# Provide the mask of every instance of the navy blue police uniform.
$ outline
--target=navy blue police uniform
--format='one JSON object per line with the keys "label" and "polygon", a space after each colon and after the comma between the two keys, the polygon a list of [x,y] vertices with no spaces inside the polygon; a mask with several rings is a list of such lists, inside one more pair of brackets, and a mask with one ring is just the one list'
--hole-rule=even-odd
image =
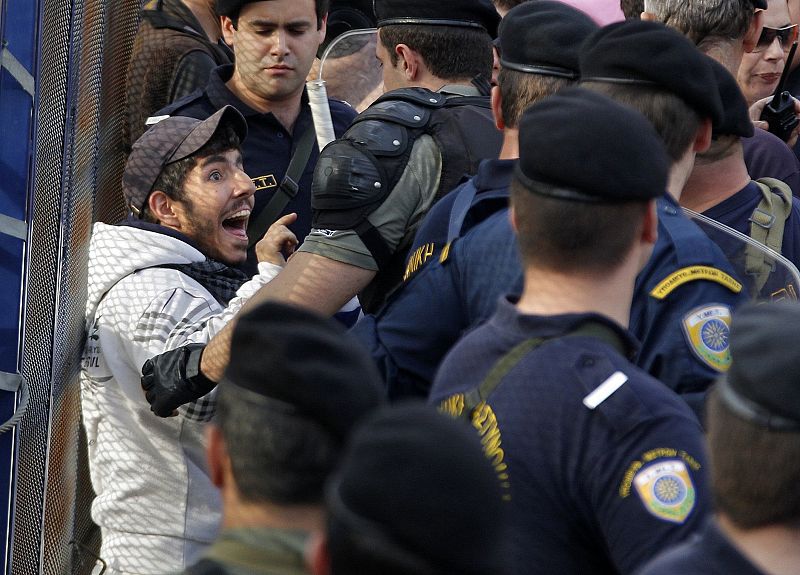
{"label": "navy blue police uniform", "polygon": [[[657,201],[659,218],[658,237],[651,257],[637,278],[631,311],[630,329],[642,344],[634,363],[686,398],[699,411],[703,393],[730,363],[727,339],[731,311],[748,299],[737,275],[720,249],[692,222],[686,218],[673,198],[665,195]],[[365,317],[353,328],[355,333],[370,349],[393,396],[425,395],[442,358],[467,329],[487,320],[501,295],[520,293],[523,279],[518,249],[507,211],[502,210],[444,249],[438,260],[427,265],[396,293],[378,315]],[[715,328],[722,339],[716,343],[712,341]],[[419,319],[435,317],[435,322]]]}
{"label": "navy blue police uniform", "polygon": [[684,575],[766,575],[746,558],[728,539],[721,531],[718,525],[712,520],[704,527],[703,531],[693,537],[688,541],[664,553],[641,569],[636,575],[673,575],[677,573]]}
{"label": "navy blue police uniform", "polygon": [[[244,169],[256,185],[255,206],[250,220],[252,223],[278,189],[301,137],[308,130],[313,130],[313,122],[306,92],[302,95],[300,112],[290,133],[272,113],[262,113],[250,107],[227,88],[226,83],[233,75],[234,65],[224,65],[213,70],[206,88],[174,103],[157,112],[154,116],[179,115],[204,119],[226,105],[232,105],[244,115],[248,126],[248,136],[242,146]],[[280,215],[296,212],[298,217],[289,227],[301,242],[311,230],[311,188],[313,171],[320,153],[315,140],[308,162],[298,183],[298,194],[287,203]],[[332,121],[337,138],[344,133],[356,115],[356,111],[346,103],[337,100],[329,99]]]}
{"label": "navy blue police uniform", "polygon": [[658,199],[659,234],[650,259],[637,278],[631,311],[629,328],[641,342],[641,349],[636,359],[636,364],[680,394],[700,412],[703,394],[713,382],[730,364],[728,336],[732,311],[749,299],[739,276],[719,247],[695,224],[683,215],[681,208],[670,195]]}
{"label": "navy blue police uniform", "polygon": [[439,258],[445,246],[494,213],[508,206],[508,189],[516,160],[483,160],[479,166],[475,175],[447,194],[431,208],[419,228],[409,251],[404,280],[405,282],[428,262]]}
{"label": "navy blue police uniform", "polygon": [[[431,392],[430,402],[453,416],[464,417],[469,395],[507,353],[530,338],[545,338],[545,343],[523,355],[500,380],[496,388],[469,415],[497,472],[509,504],[512,561],[518,574],[537,569],[564,575],[594,573],[631,573],[656,552],[680,541],[703,520],[709,510],[702,431],[690,409],[675,394],[628,361],[636,346],[632,337],[617,324],[598,314],[571,314],[546,317],[520,314],[511,301],[501,301],[493,318],[466,336],[444,361]],[[599,324],[617,340],[616,344],[588,335],[567,335],[588,322]],[[617,389],[598,404],[592,393],[608,387]]]}

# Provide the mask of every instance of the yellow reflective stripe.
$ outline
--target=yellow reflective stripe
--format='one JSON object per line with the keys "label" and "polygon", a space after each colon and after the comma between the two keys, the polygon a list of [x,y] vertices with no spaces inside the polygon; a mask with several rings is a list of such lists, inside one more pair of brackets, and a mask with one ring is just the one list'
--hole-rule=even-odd
{"label": "yellow reflective stripe", "polygon": [[649,294],[656,299],[663,299],[680,286],[686,283],[697,280],[705,280],[718,283],[726,287],[735,293],[739,293],[742,289],[742,284],[726,273],[716,268],[708,266],[689,266],[679,270],[662,280]]}

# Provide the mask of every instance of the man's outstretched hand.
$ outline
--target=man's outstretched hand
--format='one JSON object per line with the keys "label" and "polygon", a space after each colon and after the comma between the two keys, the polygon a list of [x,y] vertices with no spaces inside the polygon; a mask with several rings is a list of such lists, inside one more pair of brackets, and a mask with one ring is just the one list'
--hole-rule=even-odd
{"label": "man's outstretched hand", "polygon": [[170,417],[179,406],[196,400],[210,392],[217,385],[200,372],[200,363],[205,344],[190,344],[164,353],[147,360],[142,367],[141,385],[153,412],[160,417]]}

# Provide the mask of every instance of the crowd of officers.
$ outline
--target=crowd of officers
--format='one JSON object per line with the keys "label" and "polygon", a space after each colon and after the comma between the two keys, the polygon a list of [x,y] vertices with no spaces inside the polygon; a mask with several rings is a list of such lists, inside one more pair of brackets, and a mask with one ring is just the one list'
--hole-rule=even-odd
{"label": "crowd of officers", "polygon": [[[790,347],[799,337],[800,167],[795,151],[800,103],[789,99],[780,121],[770,114],[772,92],[800,82],[787,60],[800,21],[800,3],[775,0],[516,1],[458,0],[152,0],[146,4],[128,72],[125,142],[128,159],[121,181],[129,216],[115,225],[94,224],[80,394],[95,498],[91,513],[103,536],[96,573],[384,575],[687,573],[787,574],[800,572],[800,357]],[[335,66],[353,101],[327,100],[335,139],[320,149],[305,82],[332,34],[377,26],[377,36],[354,35],[338,58],[379,63],[383,94],[358,75],[365,66]]]}

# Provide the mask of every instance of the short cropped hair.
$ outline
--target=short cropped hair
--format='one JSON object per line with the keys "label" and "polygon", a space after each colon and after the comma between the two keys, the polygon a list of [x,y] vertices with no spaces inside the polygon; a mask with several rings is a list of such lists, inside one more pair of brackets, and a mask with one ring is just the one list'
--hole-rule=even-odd
{"label": "short cropped hair", "polygon": [[670,158],[674,163],[683,157],[694,140],[701,125],[701,120],[698,114],[679,97],[661,89],[645,86],[589,81],[581,84],[581,86],[606,95],[618,102],[637,110],[649,120],[663,141]]}
{"label": "short cropped hair", "polygon": [[513,180],[510,187],[512,204],[516,218],[518,242],[521,255],[526,265],[541,269],[556,270],[568,273],[581,272],[597,272],[614,269],[620,265],[628,255],[643,224],[643,220],[648,208],[649,202],[599,203],[587,203],[563,200],[541,195],[525,187],[518,180]]}
{"label": "short cropped hair", "polygon": [[219,387],[215,424],[220,428],[230,460],[236,487],[243,500],[254,503],[269,503],[279,505],[322,505],[325,481],[337,463],[341,448],[331,434],[318,423],[297,414],[289,404],[284,404],[224,381]]}
{"label": "short cropped hair", "polygon": [[575,81],[565,78],[527,73],[501,68],[498,75],[497,83],[499,87],[501,96],[501,111],[505,125],[511,128],[516,128],[526,108],[541,99],[575,83]]}
{"label": "short cropped hair", "polygon": [[639,19],[644,9],[644,0],[620,0],[620,7],[626,19]]}
{"label": "short cropped hair", "polygon": [[[197,164],[201,159],[227,151],[240,149],[241,142],[234,128],[228,124],[219,127],[208,142],[193,154],[183,159],[165,166],[155,183],[152,189],[162,191],[172,200],[181,201],[185,200],[185,184],[187,175]],[[158,223],[156,218],[149,210],[148,202],[146,201],[140,212],[140,219],[152,223]]]}
{"label": "short cropped hair", "polygon": [[496,8],[507,12],[518,5],[530,0],[492,0]]}
{"label": "short cropped hair", "polygon": [[[315,7],[317,23],[318,29],[320,29],[324,18],[328,14],[330,6],[330,0],[315,0]],[[239,11],[230,16],[234,26],[234,28],[238,28]]]}
{"label": "short cropped hair", "polygon": [[800,523],[800,433],[770,430],[746,420],[733,413],[722,401],[717,390],[712,390],[707,401],[707,419],[711,477],[717,510],[725,514],[739,529],[752,529],[772,525],[791,524],[797,527]]}
{"label": "short cropped hair", "polygon": [[740,40],[744,38],[751,24],[754,14],[755,8],[751,0],[645,0],[645,10],[653,14],[658,21],[676,29],[699,46],[706,40]]}
{"label": "short cropped hair", "polygon": [[483,29],[452,26],[420,25],[403,25],[385,25],[379,29],[380,40],[388,52],[393,66],[397,65],[398,57],[394,47],[399,44],[405,44],[420,55],[431,73],[440,78],[448,80],[472,79],[482,77],[488,81],[491,76],[493,57],[490,35]]}

